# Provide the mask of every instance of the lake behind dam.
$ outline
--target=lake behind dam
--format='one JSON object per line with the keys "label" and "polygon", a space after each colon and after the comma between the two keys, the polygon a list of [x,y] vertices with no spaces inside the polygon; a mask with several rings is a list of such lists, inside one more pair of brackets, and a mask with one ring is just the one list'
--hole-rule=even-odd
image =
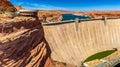
{"label": "lake behind dam", "polygon": [[80,16],[75,15],[71,14],[62,14],[62,18],[63,16],[62,21],[71,20],[75,20],[75,18],[82,19],[90,19],[90,17]]}

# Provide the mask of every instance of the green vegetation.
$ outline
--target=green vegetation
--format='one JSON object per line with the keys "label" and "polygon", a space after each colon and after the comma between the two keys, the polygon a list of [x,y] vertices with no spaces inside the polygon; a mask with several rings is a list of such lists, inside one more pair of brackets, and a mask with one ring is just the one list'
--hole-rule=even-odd
{"label": "green vegetation", "polygon": [[3,13],[5,13],[5,10],[0,10],[0,14]]}
{"label": "green vegetation", "polygon": [[67,64],[65,62],[53,61],[54,65],[59,64],[64,64],[62,65],[67,66]]}
{"label": "green vegetation", "polygon": [[93,55],[89,57],[84,61],[87,62],[97,59],[101,59],[108,56],[109,55],[115,52],[117,50],[109,50],[101,52],[100,52]]}
{"label": "green vegetation", "polygon": [[6,12],[16,13],[15,12],[17,11],[13,9],[14,10],[5,11],[7,10],[0,10],[0,14],[2,14]]}
{"label": "green vegetation", "polygon": [[15,10],[10,10],[10,12],[15,13],[17,11]]}
{"label": "green vegetation", "polygon": [[65,66],[67,66],[67,64],[63,62],[61,63]]}

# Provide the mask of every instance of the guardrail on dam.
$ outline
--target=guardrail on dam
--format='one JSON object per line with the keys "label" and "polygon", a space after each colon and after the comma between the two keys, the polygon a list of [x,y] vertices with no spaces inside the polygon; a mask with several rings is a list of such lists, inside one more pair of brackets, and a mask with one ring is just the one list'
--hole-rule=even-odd
{"label": "guardrail on dam", "polygon": [[72,64],[79,65],[83,61],[90,56],[94,54],[105,50],[109,50],[115,48],[120,48],[120,19],[95,19],[91,20],[79,20],[79,22],[72,21],[61,23],[60,22],[56,23],[43,23],[44,33],[45,31],[45,37],[50,47],[52,52],[51,56],[53,60],[55,60]]}

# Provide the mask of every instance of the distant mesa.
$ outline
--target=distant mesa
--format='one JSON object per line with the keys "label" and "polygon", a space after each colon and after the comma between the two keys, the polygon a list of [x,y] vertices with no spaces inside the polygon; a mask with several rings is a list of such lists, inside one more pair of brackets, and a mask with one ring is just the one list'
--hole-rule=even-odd
{"label": "distant mesa", "polygon": [[14,7],[17,9],[18,10],[25,9],[21,6],[19,5]]}
{"label": "distant mesa", "polygon": [[78,13],[78,15],[81,14],[84,16],[91,16],[93,18],[103,18],[101,17],[105,16],[109,18],[119,18],[120,16],[120,11],[94,11],[96,10],[88,12]]}
{"label": "distant mesa", "polygon": [[5,11],[9,11],[16,10],[16,9],[9,0],[0,0],[0,10]]}

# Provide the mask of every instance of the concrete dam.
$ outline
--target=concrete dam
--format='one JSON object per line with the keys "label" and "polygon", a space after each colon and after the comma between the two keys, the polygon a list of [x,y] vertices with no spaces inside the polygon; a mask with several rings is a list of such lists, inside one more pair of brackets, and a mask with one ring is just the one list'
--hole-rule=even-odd
{"label": "concrete dam", "polygon": [[93,20],[82,20],[78,22],[72,21],[66,22],[60,23],[62,22],[54,23],[43,23],[43,27],[45,35],[45,37],[50,47],[52,53],[51,54],[52,59],[57,61],[64,62],[72,64],[79,65],[87,58],[92,55],[99,52],[107,50],[110,50],[114,48],[120,49],[120,19],[109,19],[105,20],[101,19],[95,19]]}

